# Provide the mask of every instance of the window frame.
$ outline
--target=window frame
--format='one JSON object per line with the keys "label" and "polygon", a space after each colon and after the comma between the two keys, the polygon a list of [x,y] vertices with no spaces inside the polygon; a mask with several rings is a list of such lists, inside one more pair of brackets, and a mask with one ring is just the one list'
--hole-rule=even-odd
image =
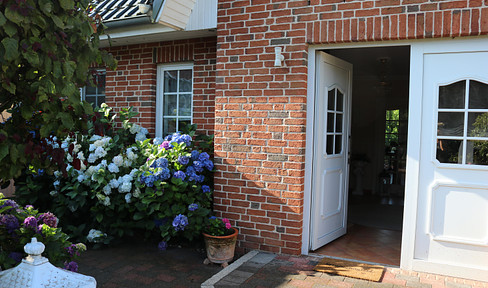
{"label": "window frame", "polygon": [[[194,63],[173,63],[171,64],[164,64],[158,65],[157,70],[156,109],[156,137],[163,137],[163,132],[164,118],[176,118],[178,123],[178,118],[190,118],[190,123],[193,124],[193,111],[194,107],[193,103],[194,97],[193,91],[194,77]],[[185,116],[181,117],[177,115],[165,117],[164,114],[164,72],[172,70],[192,70],[192,84],[191,91],[182,93],[185,94],[191,94],[191,111],[190,116]],[[178,91],[176,95],[178,95],[177,99],[179,100],[180,91]],[[177,104],[178,110],[179,108]]]}
{"label": "window frame", "polygon": [[[102,94],[100,94],[98,92],[99,87],[97,85],[96,88],[97,92],[94,96],[94,94],[89,94],[89,96],[93,97],[93,95],[96,99],[96,102],[94,107],[100,107],[100,104],[106,102],[106,87],[107,87],[106,82],[106,68],[103,68],[102,67],[98,68],[90,69],[89,73],[92,73],[92,71],[97,71],[97,76],[98,74],[98,72],[102,71],[105,76],[105,88],[104,90],[105,92]],[[80,88],[81,99],[82,101],[86,101],[86,87],[88,86],[84,86]],[[105,100],[103,102],[99,103],[98,102],[100,96],[101,96],[103,95],[103,96]],[[88,103],[92,104],[94,103],[91,103],[87,101]]]}

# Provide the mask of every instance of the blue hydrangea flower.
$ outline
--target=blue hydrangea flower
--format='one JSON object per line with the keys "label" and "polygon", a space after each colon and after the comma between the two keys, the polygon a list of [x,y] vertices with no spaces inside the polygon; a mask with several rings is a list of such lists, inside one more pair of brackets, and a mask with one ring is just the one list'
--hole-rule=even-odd
{"label": "blue hydrangea flower", "polygon": [[197,175],[197,177],[196,182],[201,183],[205,180],[205,177],[202,175]]}
{"label": "blue hydrangea flower", "polygon": [[209,186],[207,185],[202,185],[202,191],[203,193],[207,193],[211,191]]}
{"label": "blue hydrangea flower", "polygon": [[198,161],[194,161],[193,164],[193,166],[196,171],[196,172],[200,173],[204,171],[203,170],[204,166],[202,162]]}
{"label": "blue hydrangea flower", "polygon": [[212,216],[208,218],[211,220],[217,219],[217,217],[216,216]]}
{"label": "blue hydrangea flower", "polygon": [[175,231],[183,231],[184,229],[188,224],[188,219],[185,215],[179,214],[174,219],[172,225],[174,227]]}
{"label": "blue hydrangea flower", "polygon": [[198,209],[199,207],[200,206],[196,203],[193,203],[189,205],[188,208],[190,211],[194,211]]}
{"label": "blue hydrangea flower", "polygon": [[212,161],[210,160],[206,160],[202,163],[205,163],[203,164],[206,169],[210,171],[214,168],[214,165]]}
{"label": "blue hydrangea flower", "polygon": [[202,162],[207,161],[205,160],[209,160],[209,156],[208,153],[204,152],[202,153],[198,156],[198,160]]}
{"label": "blue hydrangea flower", "polygon": [[173,177],[178,178],[184,180],[186,178],[186,174],[182,171],[176,171],[173,176]]}
{"label": "blue hydrangea flower", "polygon": [[192,160],[197,160],[199,158],[199,154],[200,154],[197,150],[193,150],[192,152],[191,150],[191,156]]}
{"label": "blue hydrangea flower", "polygon": [[171,141],[172,139],[172,135],[170,134],[169,136],[168,134],[165,138],[164,136],[164,141]]}
{"label": "blue hydrangea flower", "polygon": [[155,137],[153,140],[153,144],[156,145],[161,145],[163,141],[163,138],[161,137]]}
{"label": "blue hydrangea flower", "polygon": [[155,160],[150,167],[153,168],[167,168],[168,166],[168,160],[166,158],[162,157]]}
{"label": "blue hydrangea flower", "polygon": [[158,248],[160,251],[164,251],[166,250],[168,246],[166,241],[162,241],[158,243]]}
{"label": "blue hydrangea flower", "polygon": [[179,156],[178,158],[178,162],[182,165],[187,165],[189,162],[189,157],[185,156]]}

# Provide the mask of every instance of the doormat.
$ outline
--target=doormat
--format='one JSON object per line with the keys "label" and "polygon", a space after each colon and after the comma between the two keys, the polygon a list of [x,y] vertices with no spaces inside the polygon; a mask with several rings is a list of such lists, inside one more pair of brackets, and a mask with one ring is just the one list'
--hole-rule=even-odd
{"label": "doormat", "polygon": [[319,262],[314,268],[315,271],[321,272],[360,279],[377,282],[381,281],[384,271],[385,267],[378,265],[374,265],[351,261],[329,258],[322,258]]}

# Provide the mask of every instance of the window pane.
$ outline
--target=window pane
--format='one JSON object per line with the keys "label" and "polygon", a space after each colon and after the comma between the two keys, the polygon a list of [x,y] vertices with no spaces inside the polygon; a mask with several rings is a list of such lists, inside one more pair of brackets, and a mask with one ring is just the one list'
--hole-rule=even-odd
{"label": "window pane", "polygon": [[[99,75],[98,78],[97,86],[98,88],[98,94],[105,94],[106,78],[106,76],[104,72],[103,74]],[[101,103],[103,103],[102,101]]]}
{"label": "window pane", "polygon": [[343,116],[342,114],[336,114],[336,132],[342,132],[343,122],[342,124]]}
{"label": "window pane", "polygon": [[474,109],[488,109],[488,85],[474,80],[470,80],[469,95],[469,108]]}
{"label": "window pane", "polygon": [[343,93],[338,90],[337,91],[337,106],[336,111],[343,111],[343,102],[344,100]]}
{"label": "window pane", "polygon": [[191,116],[191,94],[183,94],[179,96],[179,111],[178,115],[181,116]]}
{"label": "window pane", "polygon": [[465,93],[466,81],[464,80],[452,84],[439,87],[439,108],[452,108],[463,109],[465,105],[464,106],[465,100]]}
{"label": "window pane", "polygon": [[85,97],[85,101],[86,101],[91,104],[92,104],[93,107],[96,107],[97,103],[96,102],[96,98],[98,97],[94,96],[87,96]]}
{"label": "window pane", "polygon": [[163,135],[165,135],[165,136],[172,133],[176,132],[176,119],[170,119],[166,118],[164,119],[163,120]]}
{"label": "window pane", "polygon": [[182,131],[183,128],[189,124],[191,124],[191,120],[189,119],[180,119],[178,122],[178,131]]}
{"label": "window pane", "polygon": [[163,110],[164,116],[176,116],[177,114],[177,95],[164,95],[164,112]]}
{"label": "window pane", "polygon": [[467,146],[466,164],[484,165],[488,165],[488,141],[468,141]]}
{"label": "window pane", "polygon": [[[91,95],[96,94],[97,90],[96,92],[96,87],[94,86],[86,86],[85,90],[85,94],[87,95]],[[94,80],[95,82],[95,79]]]}
{"label": "window pane", "polygon": [[164,92],[177,92],[177,71],[175,70],[173,71],[165,71],[164,74]]}
{"label": "window pane", "polygon": [[182,92],[191,92],[192,90],[192,70],[180,70],[180,84],[179,91]]}
{"label": "window pane", "polygon": [[462,144],[462,140],[454,140],[438,139],[436,157],[439,162],[444,163],[455,163],[462,164],[462,155],[463,151]]}
{"label": "window pane", "polygon": [[342,151],[342,135],[336,135],[335,138],[335,154],[340,154]]}
{"label": "window pane", "polygon": [[97,105],[99,108],[101,104],[104,103],[105,103],[105,96],[103,95],[99,95],[97,98]]}
{"label": "window pane", "polygon": [[326,152],[328,155],[332,155],[334,150],[334,146],[333,148],[334,142],[334,135],[327,135]]}
{"label": "window pane", "polygon": [[468,136],[473,137],[488,137],[488,113],[468,113]]}
{"label": "window pane", "polygon": [[463,136],[464,122],[464,113],[460,112],[438,112],[438,136]]}
{"label": "window pane", "polygon": [[327,132],[332,133],[334,132],[334,113],[328,112],[327,115]]}
{"label": "window pane", "polygon": [[334,106],[335,100],[335,90],[337,89],[333,89],[328,92],[328,103],[327,110],[335,110],[335,104]]}

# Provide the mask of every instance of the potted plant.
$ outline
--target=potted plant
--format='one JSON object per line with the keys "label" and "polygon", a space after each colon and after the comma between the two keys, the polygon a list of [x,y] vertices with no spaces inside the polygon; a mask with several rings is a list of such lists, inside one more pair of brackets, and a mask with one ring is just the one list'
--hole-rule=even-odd
{"label": "potted plant", "polygon": [[237,241],[238,231],[236,228],[231,226],[230,221],[226,218],[220,219],[214,216],[213,216],[208,219],[203,233],[207,255],[207,259],[205,259],[204,264],[215,263],[220,264],[225,268],[229,262],[233,260],[236,242]]}

